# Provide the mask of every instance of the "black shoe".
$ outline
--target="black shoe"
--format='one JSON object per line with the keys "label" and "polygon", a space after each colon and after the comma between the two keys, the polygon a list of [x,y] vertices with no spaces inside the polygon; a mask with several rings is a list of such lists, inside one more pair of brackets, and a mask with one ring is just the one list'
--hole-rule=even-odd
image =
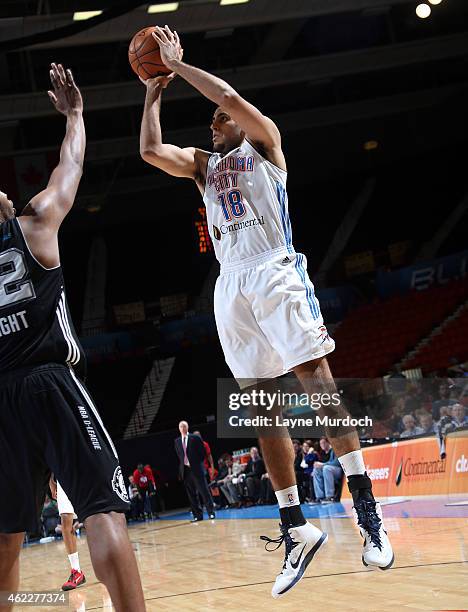
{"label": "black shoe", "polygon": [[213,512],[209,514],[209,519],[211,519],[211,520],[216,518],[215,513]]}
{"label": "black shoe", "polygon": [[192,518],[190,522],[193,523],[199,522],[203,520],[203,517],[195,517],[193,518]]}

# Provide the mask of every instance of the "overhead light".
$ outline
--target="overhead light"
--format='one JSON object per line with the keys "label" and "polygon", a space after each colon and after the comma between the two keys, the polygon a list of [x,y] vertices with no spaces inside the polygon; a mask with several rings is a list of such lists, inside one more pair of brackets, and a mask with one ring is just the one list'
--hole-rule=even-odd
{"label": "overhead light", "polygon": [[370,141],[366,141],[363,145],[364,150],[369,151],[377,149],[379,145],[378,141],[374,140],[368,140]]}
{"label": "overhead light", "polygon": [[416,8],[416,13],[419,18],[424,19],[430,16],[431,12],[431,7],[427,4],[421,3],[423,4],[419,4]]}
{"label": "overhead light", "polygon": [[437,5],[441,4],[442,0],[429,0],[429,3],[433,5]]}
{"label": "overhead light", "polygon": [[249,1],[250,0],[220,0],[220,5],[222,6],[238,4],[245,3]]}
{"label": "overhead light", "polygon": [[158,13],[170,12],[178,10],[179,6],[179,2],[171,2],[169,3],[159,4],[155,4],[149,5],[147,13],[151,14]]}
{"label": "overhead light", "polygon": [[73,16],[73,20],[77,21],[86,20],[99,15],[104,11],[101,10],[98,10],[94,11],[81,11],[75,12]]}

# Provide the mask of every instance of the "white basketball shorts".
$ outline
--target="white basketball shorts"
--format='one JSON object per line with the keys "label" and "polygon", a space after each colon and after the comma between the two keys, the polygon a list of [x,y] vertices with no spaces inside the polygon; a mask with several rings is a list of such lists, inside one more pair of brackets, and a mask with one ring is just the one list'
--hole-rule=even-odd
{"label": "white basketball shorts", "polygon": [[59,515],[66,514],[73,514],[74,518],[78,518],[71,503],[65,492],[57,480],[57,503]]}
{"label": "white basketball shorts", "polygon": [[299,253],[290,253],[285,249],[281,248],[235,264],[223,265],[215,287],[214,306],[217,329],[227,364],[242,388],[252,384],[249,380],[261,378],[275,378],[292,370],[295,366],[326,355],[334,350],[335,344],[328,334],[312,284],[307,273],[307,262],[305,256]]}

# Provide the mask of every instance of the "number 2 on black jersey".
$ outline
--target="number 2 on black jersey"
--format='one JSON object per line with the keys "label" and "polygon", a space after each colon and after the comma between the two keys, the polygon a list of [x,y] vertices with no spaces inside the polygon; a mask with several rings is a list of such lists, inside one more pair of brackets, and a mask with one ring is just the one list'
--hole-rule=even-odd
{"label": "number 2 on black jersey", "polygon": [[23,252],[15,248],[12,248],[0,253],[0,309],[10,306],[13,304],[36,298],[32,282],[28,279],[29,273]]}

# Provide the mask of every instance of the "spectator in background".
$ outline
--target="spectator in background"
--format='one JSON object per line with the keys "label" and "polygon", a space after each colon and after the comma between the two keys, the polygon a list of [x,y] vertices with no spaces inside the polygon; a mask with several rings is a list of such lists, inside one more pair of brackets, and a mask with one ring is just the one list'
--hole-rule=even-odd
{"label": "spectator in background", "polygon": [[302,446],[301,442],[297,439],[293,439],[292,441],[295,454],[294,467],[298,489],[300,500],[304,501],[304,486],[305,484],[303,467],[302,469],[301,465],[303,458],[303,453]]}
{"label": "spectator in background", "polygon": [[129,512],[129,516],[132,520],[136,520],[144,517],[143,512],[143,501],[142,497],[139,492],[133,474],[129,476],[128,496],[130,501],[131,507]]}
{"label": "spectator in background", "polygon": [[426,435],[431,435],[436,433],[436,427],[433,421],[432,415],[426,412],[425,414],[421,414],[420,419],[419,418],[421,429],[423,430],[422,433]]}
{"label": "spectator in background", "polygon": [[203,511],[198,498],[198,493],[203,501],[207,510],[210,519],[214,519],[215,515],[213,501],[205,476],[204,461],[206,457],[206,452],[204,444],[200,437],[189,433],[189,427],[187,421],[181,421],[179,424],[180,437],[175,440],[175,448],[179,461],[179,476],[183,480],[189,500],[193,516],[192,522],[198,522],[203,520]]}
{"label": "spectator in background", "polygon": [[432,404],[432,415],[434,421],[439,421],[442,416],[440,409],[444,406],[452,406],[458,402],[456,400],[451,398],[451,391],[449,386],[446,381],[439,384],[438,393],[438,397]]}
{"label": "spectator in background", "polygon": [[248,498],[255,503],[257,502],[260,496],[260,492],[261,478],[266,471],[264,462],[260,455],[257,447],[252,447],[250,450],[250,458],[242,475],[244,483],[247,489]]}
{"label": "spectator in background", "polygon": [[465,407],[461,403],[457,403],[452,406],[452,417],[455,428],[459,428],[468,426],[468,418],[466,415]]}
{"label": "spectator in background", "polygon": [[139,494],[141,495],[145,517],[150,518],[152,517],[152,512],[151,508],[150,495],[155,489],[155,483],[154,476],[150,467],[139,463],[133,474],[134,482],[138,489]]}
{"label": "spectator in background", "polygon": [[221,485],[224,484],[224,480],[229,473],[229,469],[226,460],[226,456],[222,455],[218,460],[218,468],[217,472],[212,480],[209,485],[211,489],[212,496],[215,503],[215,509],[228,507],[230,503],[221,488]]}
{"label": "spectator in background", "polygon": [[153,478],[149,481],[148,486],[148,495],[150,503],[150,509],[152,518],[160,519],[157,513],[157,488],[155,475],[150,464],[146,464],[145,467],[152,474]]}
{"label": "spectator in background", "polygon": [[240,507],[240,499],[237,486],[233,481],[234,479],[237,484],[237,478],[234,472],[234,467],[232,457],[226,453],[225,458],[225,463],[227,467],[227,473],[222,480],[218,481],[222,492],[226,498],[230,507]]}
{"label": "spectator in background", "polygon": [[427,393],[425,393],[420,382],[414,380],[408,387],[407,391],[405,395],[405,413],[413,413],[426,403],[429,399]]}
{"label": "spectator in background", "polygon": [[402,418],[404,429],[400,435],[401,438],[405,438],[420,435],[424,433],[421,427],[417,426],[415,418],[412,414],[407,414]]}
{"label": "spectator in background", "polygon": [[325,503],[333,503],[335,498],[335,492],[336,484],[341,480],[343,473],[340,463],[333,450],[326,436],[320,439],[321,456],[321,460],[314,463],[313,477],[313,481],[315,496],[318,502]]}
{"label": "spectator in background", "polygon": [[57,502],[48,495],[46,495],[41,515],[42,522],[45,536],[55,536],[55,530],[59,523],[59,516]]}
{"label": "spectator in background", "polygon": [[205,471],[208,476],[208,481],[212,480],[214,474],[215,468],[210,446],[209,446],[208,442],[204,441],[200,431],[194,431],[193,434],[198,436],[202,440],[205,450],[205,454],[206,454],[204,462]]}
{"label": "spectator in background", "polygon": [[391,410],[393,414],[393,418],[391,421],[391,427],[394,437],[398,437],[404,429],[402,418],[406,414],[405,405],[405,396],[394,397],[394,401]]}
{"label": "spectator in background", "polygon": [[305,497],[306,501],[311,501],[315,499],[312,476],[315,461],[319,459],[318,455],[315,451],[311,443],[313,441],[309,440],[304,442],[302,446],[303,456],[303,460],[300,465],[303,469],[304,477]]}

